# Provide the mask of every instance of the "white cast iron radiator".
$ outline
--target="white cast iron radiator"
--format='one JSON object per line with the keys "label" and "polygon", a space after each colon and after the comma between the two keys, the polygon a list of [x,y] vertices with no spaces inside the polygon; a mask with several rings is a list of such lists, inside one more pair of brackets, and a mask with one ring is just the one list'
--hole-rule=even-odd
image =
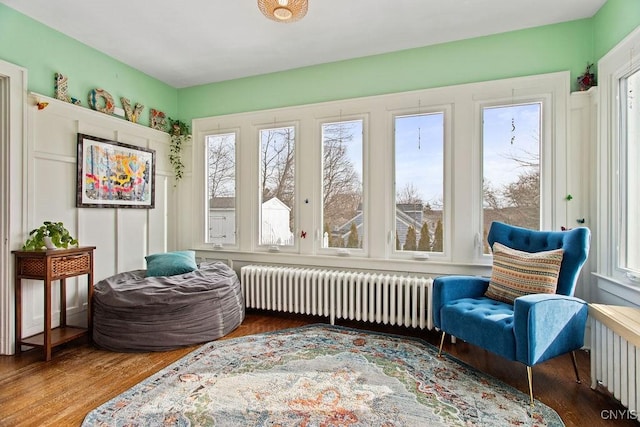
{"label": "white cast iron radiator", "polygon": [[591,387],[595,389],[598,384],[605,386],[636,418],[640,409],[640,311],[636,308],[595,304],[589,304],[589,313],[591,320]]}
{"label": "white cast iron radiator", "polygon": [[246,307],[329,317],[331,324],[337,319],[344,319],[373,322],[385,324],[432,329],[431,300],[432,279],[423,277],[351,271],[259,265],[248,265],[241,268],[241,283]]}

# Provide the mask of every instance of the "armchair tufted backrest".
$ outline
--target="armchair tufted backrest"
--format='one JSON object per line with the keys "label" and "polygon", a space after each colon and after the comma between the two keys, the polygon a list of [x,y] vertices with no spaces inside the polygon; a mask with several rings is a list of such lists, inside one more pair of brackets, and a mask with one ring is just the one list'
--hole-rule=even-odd
{"label": "armchair tufted backrest", "polygon": [[541,231],[528,229],[499,222],[492,222],[487,240],[492,248],[495,241],[517,250],[529,252],[538,252],[562,248],[564,252],[558,279],[557,294],[573,296],[578,276],[588,256],[590,244],[590,230],[585,227],[581,227],[566,231]]}

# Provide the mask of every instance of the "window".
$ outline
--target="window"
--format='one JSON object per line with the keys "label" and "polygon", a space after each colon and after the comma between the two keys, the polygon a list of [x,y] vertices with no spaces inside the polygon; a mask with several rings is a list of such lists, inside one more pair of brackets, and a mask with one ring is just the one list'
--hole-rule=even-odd
{"label": "window", "polygon": [[618,156],[619,172],[619,221],[618,238],[619,244],[618,267],[626,272],[627,277],[635,281],[640,281],[640,222],[638,218],[640,214],[640,173],[638,169],[640,162],[640,70],[636,69],[635,71],[620,79],[619,85],[620,91],[620,132]]}
{"label": "window", "polygon": [[358,120],[327,123],[322,124],[322,171],[323,175],[322,198],[323,237],[322,242],[322,248],[362,248],[364,233],[363,190],[362,178],[363,174],[363,120]]}
{"label": "window", "polygon": [[443,236],[444,174],[444,112],[396,116],[395,120],[395,201],[394,205],[395,231],[395,250],[415,252],[444,252]]}
{"label": "window", "polygon": [[640,224],[637,217],[640,212],[640,192],[638,162],[640,158],[640,55],[638,48],[640,44],[640,31],[635,31],[608,52],[598,63],[598,78],[597,103],[593,110],[598,116],[594,153],[597,169],[591,176],[595,191],[598,225],[592,241],[596,246],[597,263],[594,275],[597,281],[598,295],[604,303],[618,304],[621,300],[640,305]]}
{"label": "window", "polygon": [[207,218],[208,226],[207,242],[217,245],[236,245],[236,136],[235,132],[216,135],[210,135],[205,138],[206,144],[206,156],[208,212]]}
{"label": "window", "polygon": [[260,149],[260,218],[259,239],[260,245],[279,246],[294,246],[295,211],[295,128],[291,126],[278,128],[263,129],[259,131]]}
{"label": "window", "polygon": [[[209,135],[209,150],[222,150],[223,139],[235,147],[235,180],[224,188],[236,190],[220,196],[233,198],[233,217],[214,212],[199,220],[210,207],[210,200],[193,214],[194,224],[187,227],[185,242],[192,236],[192,247],[206,251],[221,242],[230,253],[251,254],[252,262],[414,272],[433,274],[461,271],[485,274],[491,260],[483,253],[483,222],[497,219],[535,228],[555,229],[587,214],[577,210],[590,203],[580,192],[584,181],[576,179],[587,172],[574,157],[581,145],[567,146],[570,75],[569,71],[540,75],[295,106],[194,119],[194,158],[204,157],[206,144],[198,144],[201,135]],[[204,204],[206,179],[194,179],[193,188]],[[235,244],[226,242],[224,232],[236,225]],[[199,176],[205,162],[194,162],[193,178]],[[210,180],[208,199],[221,179]],[[563,201],[571,191],[576,200],[570,204]],[[210,160],[209,175],[217,171]],[[179,199],[190,200],[185,191]]]}
{"label": "window", "polygon": [[482,113],[483,228],[484,254],[491,253],[486,239],[491,221],[500,221],[528,228],[539,229],[541,222],[540,154],[541,150],[541,103],[484,107]]}

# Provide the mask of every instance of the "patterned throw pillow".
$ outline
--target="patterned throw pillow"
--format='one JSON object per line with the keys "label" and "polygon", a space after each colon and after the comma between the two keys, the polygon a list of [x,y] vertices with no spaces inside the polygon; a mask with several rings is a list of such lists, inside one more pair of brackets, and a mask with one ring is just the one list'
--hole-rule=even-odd
{"label": "patterned throw pillow", "polygon": [[527,294],[544,293],[555,293],[557,286],[557,281],[564,251],[561,249],[532,253],[516,250],[496,242],[493,246],[493,267],[489,287],[485,293],[485,297],[513,304],[516,298]]}

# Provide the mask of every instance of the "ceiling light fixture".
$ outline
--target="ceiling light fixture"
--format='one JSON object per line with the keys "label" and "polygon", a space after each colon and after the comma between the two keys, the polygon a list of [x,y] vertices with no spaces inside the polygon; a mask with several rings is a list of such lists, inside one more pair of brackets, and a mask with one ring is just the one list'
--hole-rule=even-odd
{"label": "ceiling light fixture", "polygon": [[293,22],[300,19],[306,15],[308,8],[308,0],[257,0],[258,6],[262,13],[268,18],[278,22]]}

